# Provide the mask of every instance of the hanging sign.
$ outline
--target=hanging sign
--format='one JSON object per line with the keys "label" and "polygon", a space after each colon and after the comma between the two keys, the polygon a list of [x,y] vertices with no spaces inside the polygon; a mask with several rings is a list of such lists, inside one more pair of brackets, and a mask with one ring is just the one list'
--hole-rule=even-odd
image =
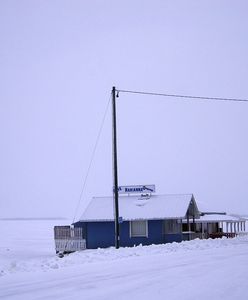
{"label": "hanging sign", "polygon": [[131,194],[136,193],[140,194],[145,193],[155,193],[155,185],[133,185],[129,186],[119,186],[118,190],[119,194]]}

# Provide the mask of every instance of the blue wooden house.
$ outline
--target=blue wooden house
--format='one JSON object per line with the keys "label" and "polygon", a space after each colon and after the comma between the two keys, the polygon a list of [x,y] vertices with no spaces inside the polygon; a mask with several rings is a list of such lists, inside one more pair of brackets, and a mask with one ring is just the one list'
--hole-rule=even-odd
{"label": "blue wooden house", "polygon": [[[141,244],[143,245],[160,244],[170,242],[179,242],[183,240],[183,220],[191,221],[200,218],[200,213],[194,198],[193,194],[176,195],[149,195],[143,196],[139,195],[127,196],[119,196],[120,234],[120,247],[127,247],[133,246]],[[114,216],[113,197],[94,197],[91,201],[78,222],[73,224],[75,228],[82,227],[83,237],[86,242],[86,248],[90,249],[103,248],[114,246],[115,242],[115,231]]]}

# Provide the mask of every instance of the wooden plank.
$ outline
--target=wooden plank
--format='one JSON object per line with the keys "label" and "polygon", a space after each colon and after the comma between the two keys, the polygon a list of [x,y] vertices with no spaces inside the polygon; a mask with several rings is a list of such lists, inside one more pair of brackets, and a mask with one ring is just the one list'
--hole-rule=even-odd
{"label": "wooden plank", "polygon": [[55,246],[56,252],[61,252],[59,251],[66,252],[72,252],[86,249],[86,241],[83,237],[83,232],[82,228],[77,227],[75,228],[69,225],[67,226],[55,226],[54,228],[54,232]]}
{"label": "wooden plank", "polygon": [[86,248],[86,240],[82,239],[72,239],[68,240],[62,239],[55,239],[55,247],[56,251],[68,252],[72,252],[76,251],[85,250]]}
{"label": "wooden plank", "polygon": [[54,229],[54,235],[55,239],[66,238],[70,238],[70,226],[55,226]]}
{"label": "wooden plank", "polygon": [[71,239],[69,238],[78,239],[82,239],[83,235],[83,233],[82,228],[77,227],[75,228],[74,228],[70,226],[55,226],[54,229],[54,238],[57,239]]}

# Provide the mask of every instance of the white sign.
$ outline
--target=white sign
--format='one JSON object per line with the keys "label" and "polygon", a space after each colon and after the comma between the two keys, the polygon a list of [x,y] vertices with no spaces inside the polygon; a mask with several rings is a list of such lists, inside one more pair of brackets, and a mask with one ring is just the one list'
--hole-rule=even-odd
{"label": "white sign", "polygon": [[155,185],[134,185],[130,186],[119,186],[118,190],[119,194],[125,194],[140,193],[138,194],[147,193],[155,193]]}

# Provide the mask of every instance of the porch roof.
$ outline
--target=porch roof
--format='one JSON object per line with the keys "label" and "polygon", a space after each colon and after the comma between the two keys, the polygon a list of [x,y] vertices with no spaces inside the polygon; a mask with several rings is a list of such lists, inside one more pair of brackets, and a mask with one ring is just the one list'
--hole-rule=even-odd
{"label": "porch roof", "polygon": [[[196,223],[209,223],[226,222],[235,222],[246,221],[244,220],[246,219],[233,216],[221,214],[207,214],[203,216],[200,216],[200,219],[196,219],[195,222]],[[187,219],[185,219],[184,218],[183,223],[187,223]],[[190,219],[190,223],[193,223],[193,221],[194,220]]]}

